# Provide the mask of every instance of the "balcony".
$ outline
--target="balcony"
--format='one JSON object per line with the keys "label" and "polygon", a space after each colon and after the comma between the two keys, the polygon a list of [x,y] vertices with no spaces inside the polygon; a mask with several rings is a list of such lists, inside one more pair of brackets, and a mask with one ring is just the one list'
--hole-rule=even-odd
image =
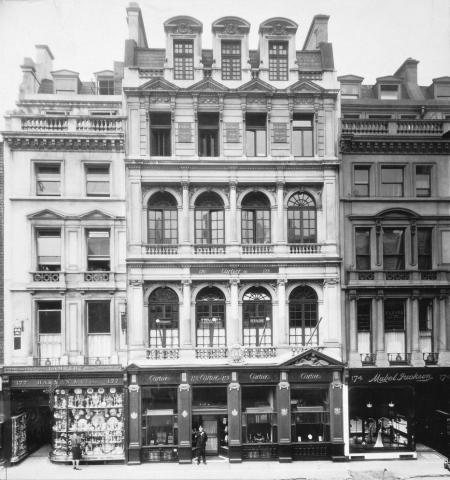
{"label": "balcony", "polygon": [[243,358],[254,359],[256,358],[260,359],[273,358],[277,356],[277,347],[243,347]]}
{"label": "balcony", "polygon": [[22,131],[33,132],[57,132],[62,131],[106,133],[123,133],[123,117],[99,116],[92,117],[88,116],[58,116],[34,115],[32,116],[21,116],[20,128]]}
{"label": "balcony", "polygon": [[222,255],[226,253],[226,245],[214,244],[205,244],[203,245],[195,245],[194,248],[194,254],[197,255]]}
{"label": "balcony", "polygon": [[268,255],[273,254],[274,250],[274,245],[272,244],[243,244],[241,247],[241,254],[244,255]]}
{"label": "balcony", "polygon": [[228,357],[228,349],[225,347],[197,347],[195,350],[195,355],[197,359],[223,359]]}
{"label": "balcony", "polygon": [[110,272],[100,271],[87,271],[89,272],[84,272],[84,281],[87,282],[91,283],[96,282],[109,282],[111,273]]}
{"label": "balcony", "polygon": [[64,364],[62,358],[60,357],[45,357],[39,356],[33,358],[33,366],[59,366]]}
{"label": "balcony", "polygon": [[362,366],[374,366],[376,362],[376,354],[374,353],[362,353],[360,354],[361,362]]}
{"label": "balcony", "polygon": [[107,365],[111,364],[111,357],[107,356],[108,357],[92,356],[94,357],[88,356],[84,358],[84,365]]}
{"label": "balcony", "polygon": [[102,117],[97,116],[95,117],[78,118],[76,122],[76,130],[79,131],[106,132],[123,132],[123,122],[120,118]]}
{"label": "balcony", "polygon": [[388,360],[390,365],[392,366],[405,365],[409,365],[411,361],[411,353],[398,352],[396,353],[388,353]]}
{"label": "balcony", "polygon": [[150,360],[175,360],[179,359],[180,348],[176,347],[158,347],[156,348],[148,348],[146,351],[146,358]]}
{"label": "balcony", "polygon": [[168,244],[145,244],[143,247],[145,253],[149,255],[155,256],[178,255],[178,245]]}
{"label": "balcony", "polygon": [[33,283],[34,282],[51,283],[59,283],[59,282],[64,280],[64,273],[63,273],[59,271],[40,271],[36,272],[32,272],[31,274]]}
{"label": "balcony", "polygon": [[321,253],[321,244],[313,243],[304,243],[294,244],[290,243],[289,246],[289,253],[294,254],[316,254]]}
{"label": "balcony", "polygon": [[426,352],[424,353],[423,354],[423,358],[426,366],[427,365],[435,365],[438,363],[439,359],[439,353],[437,352]]}
{"label": "balcony", "polygon": [[21,130],[26,131],[40,132],[53,131],[68,131],[68,121],[67,117],[51,117],[37,116],[33,117],[22,118],[21,123]]}
{"label": "balcony", "polygon": [[406,282],[413,285],[416,284],[420,285],[429,283],[446,285],[450,279],[448,271],[442,270],[358,270],[347,271],[349,285],[355,284],[358,285],[364,285],[364,282],[369,281],[373,283],[382,285],[388,283],[388,284],[393,283]]}
{"label": "balcony", "polygon": [[398,120],[388,119],[384,120],[362,119],[342,119],[341,133],[353,135],[381,135],[416,136],[431,136],[440,137],[444,132],[444,120]]}

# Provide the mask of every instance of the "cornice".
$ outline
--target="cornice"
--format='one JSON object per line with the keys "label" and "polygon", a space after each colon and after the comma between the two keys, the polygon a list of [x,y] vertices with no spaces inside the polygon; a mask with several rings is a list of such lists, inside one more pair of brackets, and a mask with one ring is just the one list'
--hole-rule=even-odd
{"label": "cornice", "polygon": [[343,154],[398,154],[411,154],[415,155],[419,154],[442,155],[446,155],[450,154],[450,140],[443,140],[439,138],[435,139],[426,138],[404,139],[395,138],[386,136],[382,138],[362,138],[350,136],[342,136],[340,140],[340,153]]}
{"label": "cornice", "polygon": [[47,132],[43,133],[31,132],[17,132],[3,131],[1,134],[11,150],[35,150],[58,151],[105,151],[124,152],[124,133],[91,133],[93,134],[74,132]]}

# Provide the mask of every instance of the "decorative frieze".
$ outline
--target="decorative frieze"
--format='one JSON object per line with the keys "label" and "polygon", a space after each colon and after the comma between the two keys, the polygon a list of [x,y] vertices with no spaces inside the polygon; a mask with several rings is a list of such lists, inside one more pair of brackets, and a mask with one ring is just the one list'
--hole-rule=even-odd
{"label": "decorative frieze", "polygon": [[435,154],[448,155],[450,152],[450,141],[438,139],[434,140],[430,139],[419,141],[404,140],[402,141],[386,139],[387,140],[375,139],[356,139],[352,137],[348,138],[342,137],[340,143],[340,153],[390,154]]}

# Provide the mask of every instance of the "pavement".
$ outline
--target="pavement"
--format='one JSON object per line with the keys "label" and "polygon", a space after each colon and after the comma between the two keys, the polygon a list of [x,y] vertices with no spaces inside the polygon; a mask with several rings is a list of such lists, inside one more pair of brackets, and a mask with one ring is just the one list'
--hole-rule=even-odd
{"label": "pavement", "polygon": [[80,464],[81,470],[75,470],[69,465],[51,463],[48,459],[48,447],[43,447],[16,466],[0,469],[0,480],[138,480],[142,479],[149,480],[272,480],[404,480],[408,479],[421,480],[436,478],[450,478],[450,472],[444,468],[445,457],[430,449],[418,452],[418,460],[372,460],[337,463],[325,460],[317,461],[299,461],[288,463],[249,461],[231,465],[226,458],[217,457],[207,460],[207,465],[181,465],[174,463],[147,463],[139,465],[109,464]]}

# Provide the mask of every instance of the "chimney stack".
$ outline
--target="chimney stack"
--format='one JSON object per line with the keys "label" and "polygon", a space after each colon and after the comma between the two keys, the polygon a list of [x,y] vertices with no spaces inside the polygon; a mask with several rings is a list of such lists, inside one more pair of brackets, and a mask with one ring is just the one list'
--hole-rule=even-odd
{"label": "chimney stack", "polygon": [[36,51],[36,73],[38,81],[40,82],[44,79],[51,79],[51,72],[53,69],[53,63],[54,57],[52,53],[47,45],[35,45]]}
{"label": "chimney stack", "polygon": [[407,58],[394,75],[395,76],[400,78],[406,83],[417,85],[418,80],[417,77],[417,66],[419,62],[416,60],[411,58]]}
{"label": "chimney stack", "polygon": [[327,15],[320,14],[314,16],[303,47],[304,50],[318,50],[321,42],[328,43],[328,24],[329,16]]}
{"label": "chimney stack", "polygon": [[129,39],[136,41],[136,46],[139,47],[148,48],[147,40],[144,26],[140,6],[135,2],[130,2],[130,3],[126,10],[127,10],[128,35]]}

